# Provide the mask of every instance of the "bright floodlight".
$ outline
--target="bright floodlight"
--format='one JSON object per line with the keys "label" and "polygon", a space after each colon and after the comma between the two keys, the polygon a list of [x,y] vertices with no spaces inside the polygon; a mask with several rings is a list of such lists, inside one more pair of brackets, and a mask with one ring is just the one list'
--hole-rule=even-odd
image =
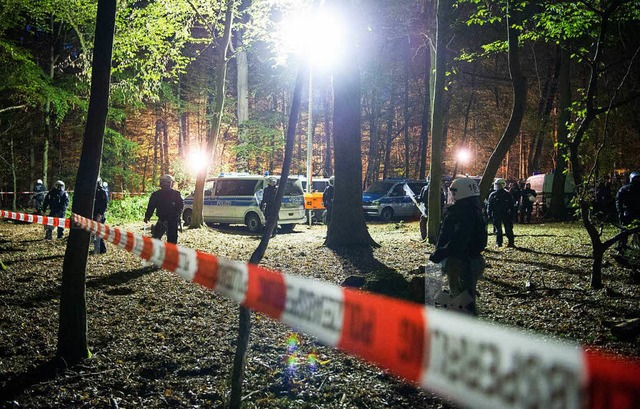
{"label": "bright floodlight", "polygon": [[207,164],[207,160],[205,152],[199,150],[197,151],[191,151],[187,158],[187,165],[193,173],[197,173],[204,169]]}
{"label": "bright floodlight", "polygon": [[339,58],[341,46],[344,40],[343,25],[338,17],[324,7],[313,13],[309,10],[292,12],[281,22],[279,37],[284,53],[292,53],[303,55],[315,66],[330,66]]}
{"label": "bright floodlight", "polygon": [[463,164],[465,164],[469,162],[471,158],[471,152],[467,149],[463,148],[459,150],[458,151],[456,155],[457,161]]}

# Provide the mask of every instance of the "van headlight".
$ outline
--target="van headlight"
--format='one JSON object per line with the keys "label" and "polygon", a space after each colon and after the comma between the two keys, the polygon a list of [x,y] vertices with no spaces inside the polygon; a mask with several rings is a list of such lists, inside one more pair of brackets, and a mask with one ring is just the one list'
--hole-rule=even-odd
{"label": "van headlight", "polygon": [[372,205],[376,206],[380,205],[380,201],[378,200],[374,200],[373,202],[372,200]]}

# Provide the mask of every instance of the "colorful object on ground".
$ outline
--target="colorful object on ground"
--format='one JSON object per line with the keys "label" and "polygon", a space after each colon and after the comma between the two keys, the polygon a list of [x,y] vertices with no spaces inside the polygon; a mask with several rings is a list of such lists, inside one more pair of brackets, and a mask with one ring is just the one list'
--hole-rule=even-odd
{"label": "colorful object on ground", "polygon": [[513,408],[536,407],[580,408],[637,408],[640,403],[640,363],[585,349],[576,344],[550,339],[454,313],[341,287],[311,279],[275,272],[255,265],[232,261],[202,252],[113,228],[74,214],[73,225],[91,232],[167,270],[176,272],[186,279],[198,283],[254,310],[262,313],[316,338],[321,342],[356,355],[424,388],[448,397],[464,406],[479,408]]}

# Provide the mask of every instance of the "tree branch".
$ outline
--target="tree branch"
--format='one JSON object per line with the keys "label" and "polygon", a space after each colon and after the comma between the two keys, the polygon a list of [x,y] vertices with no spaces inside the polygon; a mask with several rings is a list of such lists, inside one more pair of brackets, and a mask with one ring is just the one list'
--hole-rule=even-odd
{"label": "tree branch", "polygon": [[12,110],[19,109],[27,107],[27,105],[25,104],[22,105],[14,106],[1,109],[0,108],[0,113],[1,113]]}

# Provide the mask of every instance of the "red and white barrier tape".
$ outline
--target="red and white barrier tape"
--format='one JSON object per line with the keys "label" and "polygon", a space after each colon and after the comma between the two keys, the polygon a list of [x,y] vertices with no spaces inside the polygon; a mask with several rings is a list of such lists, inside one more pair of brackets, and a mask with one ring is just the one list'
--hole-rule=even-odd
{"label": "red and white barrier tape", "polygon": [[163,268],[220,293],[237,302],[318,338],[323,343],[356,355],[424,388],[449,397],[465,406],[479,408],[640,408],[640,362],[588,351],[578,345],[552,340],[449,312],[341,287],[311,279],[279,273],[254,265],[234,261],[107,226],[77,215],[72,215],[74,224]]}
{"label": "red and white barrier tape", "polygon": [[37,215],[0,210],[0,217],[31,223],[46,225],[50,226],[59,227],[70,228],[70,221],[69,219],[46,216]]}

